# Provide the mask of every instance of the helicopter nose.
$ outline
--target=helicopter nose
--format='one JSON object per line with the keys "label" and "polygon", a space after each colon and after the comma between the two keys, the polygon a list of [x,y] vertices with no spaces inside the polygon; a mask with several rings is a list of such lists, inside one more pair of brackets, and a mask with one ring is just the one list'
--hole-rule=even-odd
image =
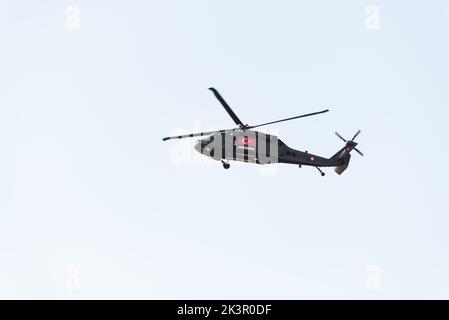
{"label": "helicopter nose", "polygon": [[199,140],[195,143],[194,148],[197,152],[201,153],[201,141]]}

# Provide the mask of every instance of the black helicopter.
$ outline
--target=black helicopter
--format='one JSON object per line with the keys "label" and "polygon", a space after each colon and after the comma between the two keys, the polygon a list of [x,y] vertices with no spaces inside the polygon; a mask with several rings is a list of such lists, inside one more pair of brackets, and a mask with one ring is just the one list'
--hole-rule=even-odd
{"label": "black helicopter", "polygon": [[233,120],[239,126],[235,128],[167,137],[161,139],[164,141],[172,139],[178,139],[202,136],[208,136],[205,138],[197,141],[194,149],[202,154],[222,162],[224,168],[229,170],[230,164],[227,160],[234,160],[259,164],[278,163],[283,163],[316,167],[323,177],[325,174],[320,167],[335,167],[335,172],[340,175],[347,169],[351,156],[350,152],[354,150],[362,156],[362,152],[356,148],[357,144],[354,140],[360,133],[360,129],[351,140],[347,140],[335,131],[336,135],[345,142],[345,146],[331,157],[327,158],[290,148],[275,136],[256,131],[252,129],[272,124],[291,120],[320,114],[328,112],[328,109],[320,111],[288,118],[256,125],[252,125],[244,124],[237,116],[215,88],[208,88],[211,90]]}

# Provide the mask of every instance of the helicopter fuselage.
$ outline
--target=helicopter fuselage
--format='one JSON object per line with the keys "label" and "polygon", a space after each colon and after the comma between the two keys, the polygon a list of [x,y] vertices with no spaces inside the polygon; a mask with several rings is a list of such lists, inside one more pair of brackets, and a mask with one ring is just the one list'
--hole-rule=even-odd
{"label": "helicopter fuselage", "polygon": [[232,160],[258,164],[283,163],[320,167],[329,167],[342,165],[342,159],[329,159],[303,151],[296,150],[289,147],[276,136],[252,130],[231,130],[224,132],[219,132],[197,141],[195,145],[195,150],[204,155],[219,161],[222,160]]}

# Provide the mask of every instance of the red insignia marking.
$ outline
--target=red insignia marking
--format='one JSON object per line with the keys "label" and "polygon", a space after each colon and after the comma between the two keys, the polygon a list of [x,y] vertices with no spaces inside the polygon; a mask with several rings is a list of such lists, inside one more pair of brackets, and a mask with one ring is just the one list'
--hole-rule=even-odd
{"label": "red insignia marking", "polygon": [[252,147],[256,147],[256,140],[255,138],[251,138],[244,136],[240,137],[239,137],[237,142],[238,142],[239,145],[247,146]]}

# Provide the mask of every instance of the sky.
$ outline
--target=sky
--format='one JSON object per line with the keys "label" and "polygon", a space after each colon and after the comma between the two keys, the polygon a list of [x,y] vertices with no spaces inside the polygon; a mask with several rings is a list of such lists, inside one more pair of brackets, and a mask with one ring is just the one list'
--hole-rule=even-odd
{"label": "sky", "polygon": [[[447,120],[449,113],[449,2],[441,0],[422,1],[348,0],[338,1],[216,1],[197,0],[139,1],[0,1],[0,298],[9,299],[449,299],[448,169]],[[334,134],[335,130],[349,139],[359,129],[363,130],[357,140],[364,157],[354,153],[349,167],[340,177],[328,168],[323,178],[316,169],[285,164],[262,166],[233,162],[229,170],[192,150],[196,139],[162,142],[162,136],[234,127],[232,120],[207,88],[215,86],[244,123],[255,124],[329,108],[330,113],[265,127],[261,131],[278,135],[289,147],[331,157],[343,144]]]}

